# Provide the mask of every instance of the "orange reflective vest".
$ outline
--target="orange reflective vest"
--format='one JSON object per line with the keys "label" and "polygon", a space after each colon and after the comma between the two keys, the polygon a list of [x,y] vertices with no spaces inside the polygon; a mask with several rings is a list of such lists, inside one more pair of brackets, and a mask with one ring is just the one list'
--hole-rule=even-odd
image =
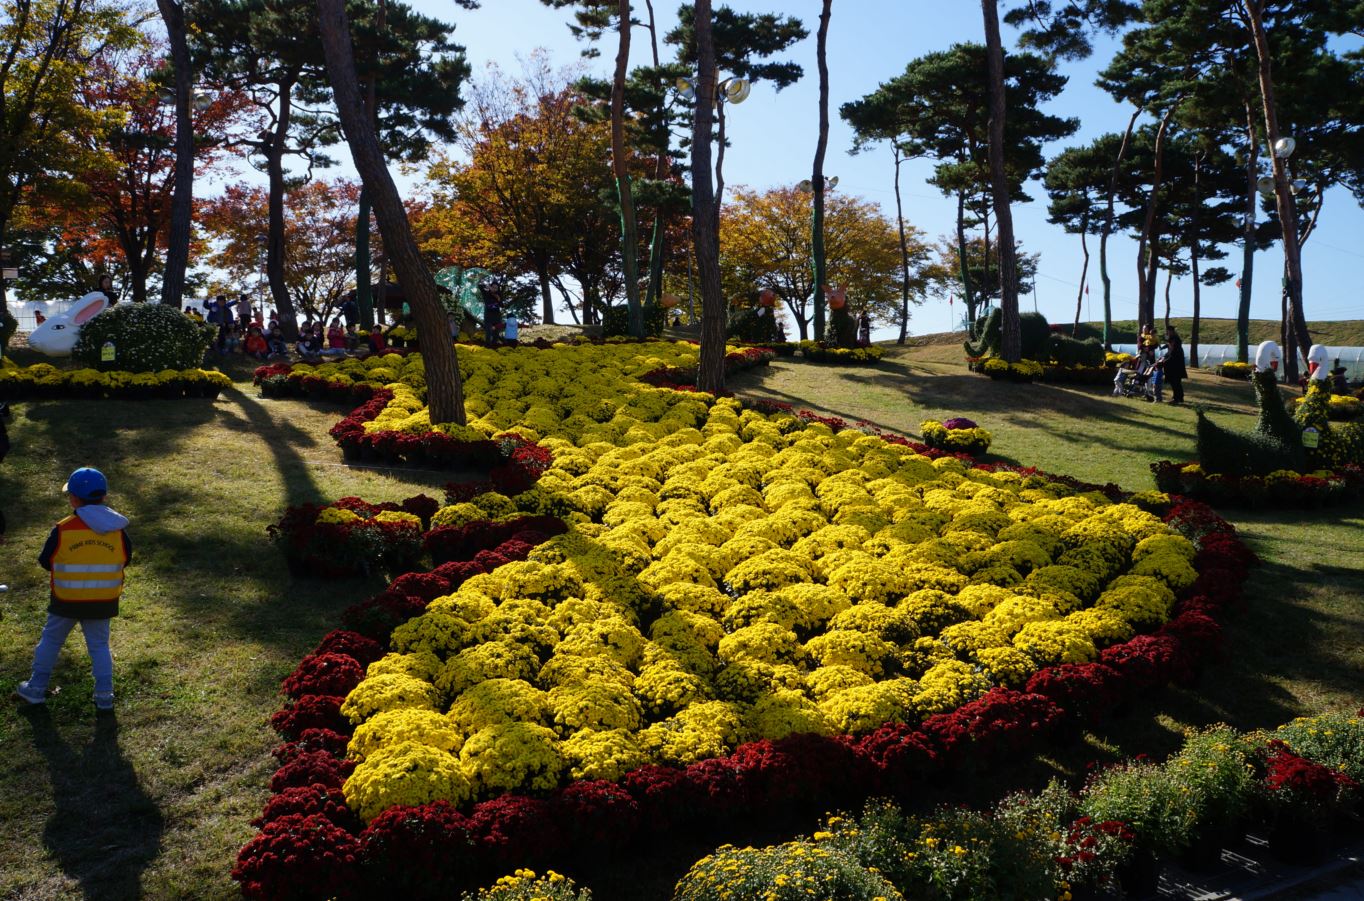
{"label": "orange reflective vest", "polygon": [[52,558],[51,577],[51,593],[55,600],[65,602],[103,602],[118,601],[123,589],[127,547],[122,531],[98,533],[91,529],[74,513],[57,524],[57,546]]}

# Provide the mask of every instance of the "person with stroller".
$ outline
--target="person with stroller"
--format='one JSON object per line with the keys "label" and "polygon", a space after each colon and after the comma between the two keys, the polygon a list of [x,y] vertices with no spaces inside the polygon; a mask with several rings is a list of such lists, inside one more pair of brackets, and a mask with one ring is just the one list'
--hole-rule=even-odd
{"label": "person with stroller", "polygon": [[1186,356],[1179,336],[1174,326],[1167,326],[1162,371],[1162,378],[1169,383],[1172,394],[1171,405],[1179,405],[1184,403],[1183,382],[1188,376]]}

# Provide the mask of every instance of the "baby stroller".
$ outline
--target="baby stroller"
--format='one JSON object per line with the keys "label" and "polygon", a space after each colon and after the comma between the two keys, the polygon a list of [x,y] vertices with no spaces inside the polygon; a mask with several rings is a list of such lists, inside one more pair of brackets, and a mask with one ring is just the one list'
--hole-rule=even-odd
{"label": "baby stroller", "polygon": [[1114,379],[1114,396],[1144,399],[1150,401],[1155,401],[1157,396],[1157,382],[1160,372],[1154,361],[1143,355],[1138,358],[1135,369],[1120,367]]}

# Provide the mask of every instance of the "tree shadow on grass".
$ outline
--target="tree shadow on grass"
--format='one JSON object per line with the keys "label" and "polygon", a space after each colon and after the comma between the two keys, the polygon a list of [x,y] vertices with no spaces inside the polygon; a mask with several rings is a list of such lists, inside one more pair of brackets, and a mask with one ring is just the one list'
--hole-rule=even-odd
{"label": "tree shadow on grass", "polygon": [[98,714],[90,745],[78,752],[58,732],[45,705],[27,708],[23,714],[31,729],[33,746],[46,762],[53,795],[53,810],[42,835],[43,844],[67,875],[80,883],[84,898],[123,899],[141,897],[141,874],[159,853],[164,825],[163,814],[141,785],[138,775],[119,746],[117,721],[113,714]]}
{"label": "tree shadow on grass", "polygon": [[318,443],[316,438],[306,431],[273,415],[257,400],[234,388],[227,394],[244,413],[245,419],[228,410],[220,410],[220,416],[225,422],[244,429],[249,429],[260,435],[269,435],[271,440],[266,441],[285,488],[287,502],[290,506],[321,500],[320,492],[307,463],[296,448],[301,447],[315,447]]}

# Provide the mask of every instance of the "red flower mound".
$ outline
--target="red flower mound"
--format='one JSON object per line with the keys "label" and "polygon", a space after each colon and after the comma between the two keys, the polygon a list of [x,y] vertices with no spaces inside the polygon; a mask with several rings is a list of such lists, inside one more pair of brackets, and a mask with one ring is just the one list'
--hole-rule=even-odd
{"label": "red flower mound", "polygon": [[231,876],[240,883],[244,897],[274,901],[324,898],[347,899],[363,896],[359,886],[361,845],[356,837],[320,814],[309,815],[291,814],[266,823],[262,831],[242,848]]}
{"label": "red flower mound", "polygon": [[598,854],[609,853],[626,845],[636,834],[639,823],[639,806],[627,790],[617,784],[603,781],[583,781],[566,786],[555,798],[554,810],[563,834],[572,836],[574,842],[583,850]]}
{"label": "red flower mound", "polygon": [[345,756],[350,740],[349,736],[330,729],[312,728],[304,730],[297,741],[285,743],[277,747],[272,753],[281,764],[288,763],[301,754],[316,751],[324,752],[338,758]]}
{"label": "red flower mound", "polygon": [[351,656],[338,653],[312,654],[304,658],[294,672],[283,680],[281,688],[283,693],[291,698],[298,699],[305,695],[335,695],[344,697],[364,679],[364,668]]}
{"label": "red flower mound", "polygon": [[1359,788],[1358,783],[1345,774],[1305,759],[1291,752],[1287,744],[1279,740],[1273,740],[1268,743],[1267,750],[1265,785],[1272,792],[1290,793],[1322,803],[1330,803],[1336,800],[1342,792],[1350,792]]}
{"label": "red flower mound", "polygon": [[275,713],[271,718],[271,726],[287,740],[296,740],[308,729],[329,729],[339,732],[351,732],[352,728],[349,721],[339,712],[343,697],[327,695],[304,695],[289,706]]}
{"label": "red flower mound", "polygon": [[1061,719],[1062,711],[1051,699],[1040,694],[1029,694],[1008,689],[994,688],[981,697],[951,712],[930,717],[923,723],[922,732],[933,739],[942,755],[974,758],[979,762],[1020,751],[1035,737],[1049,733]]}
{"label": "red flower mound", "polygon": [[290,787],[270,799],[260,817],[252,821],[252,825],[259,827],[268,822],[292,815],[307,816],[319,815],[352,833],[357,833],[363,826],[358,817],[349,809],[340,788],[318,784]]}
{"label": "red flower mound", "polygon": [[1083,725],[1095,722],[1122,698],[1121,675],[1111,667],[1100,663],[1063,664],[1038,671],[1030,678],[1025,687],[1027,692],[1048,698],[1067,714],[1072,723]]}
{"label": "red flower mound", "polygon": [[270,787],[273,792],[281,792],[288,788],[314,786],[340,788],[355,767],[355,761],[342,760],[324,751],[312,751],[299,754],[279,769],[272,778]]}
{"label": "red flower mound", "polygon": [[[848,741],[809,734],[798,734],[774,741],[763,740],[739,746],[729,758],[730,764],[755,806],[792,815],[803,813],[820,813],[839,802],[850,791],[858,793],[871,792],[876,770],[868,764]],[[799,785],[802,790],[793,793],[791,785]]]}
{"label": "red flower mound", "polygon": [[428,603],[436,598],[450,593],[452,587],[449,580],[436,573],[408,573],[400,576],[391,583],[388,590],[402,595],[414,595],[421,598]]}
{"label": "red flower mound", "polygon": [[410,892],[422,897],[457,897],[461,888],[484,881],[485,873],[477,868],[471,853],[474,847],[474,826],[470,819],[443,800],[417,807],[399,806],[385,811],[372,821],[360,837],[366,868],[381,875],[386,894],[398,895]]}
{"label": "red flower mound", "polygon": [[473,576],[487,571],[480,565],[472,561],[451,561],[440,565],[432,572],[439,575],[450,583],[452,591],[458,588],[465,581]]}
{"label": "red flower mound", "polygon": [[486,868],[489,872],[504,873],[523,866],[540,867],[542,861],[552,859],[563,850],[568,841],[553,814],[553,808],[547,800],[507,794],[475,805],[470,817],[477,855],[487,861]]}
{"label": "red flower mound", "polygon": [[391,591],[386,591],[349,608],[342,614],[342,624],[346,628],[386,644],[393,628],[423,612],[428,602],[417,595],[406,595]]}
{"label": "red flower mound", "polygon": [[315,654],[335,653],[350,656],[363,666],[380,659],[384,654],[382,646],[373,639],[355,632],[344,630],[333,630],[324,637],[315,650]]}

